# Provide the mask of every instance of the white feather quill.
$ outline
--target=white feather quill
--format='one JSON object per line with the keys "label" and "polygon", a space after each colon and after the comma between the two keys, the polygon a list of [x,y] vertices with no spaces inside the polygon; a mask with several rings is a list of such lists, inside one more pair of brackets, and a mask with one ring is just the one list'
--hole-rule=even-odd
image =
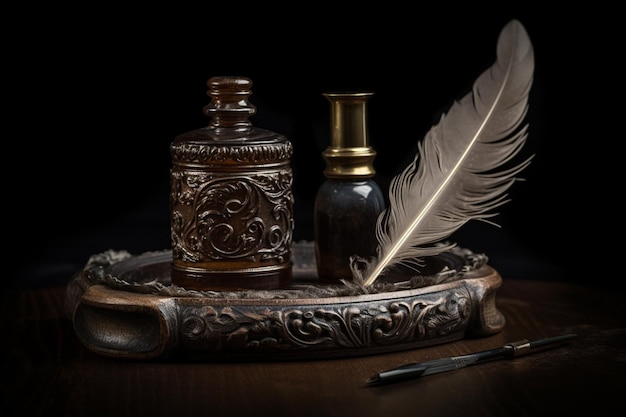
{"label": "white feather quill", "polygon": [[376,257],[368,260],[356,256],[351,259],[351,267],[355,280],[369,286],[388,269],[398,265],[419,266],[423,257],[435,255],[451,248],[455,244],[433,244],[448,237],[471,219],[485,220],[496,215],[492,210],[507,202],[506,192],[516,179],[516,175],[528,165],[532,157],[510,168],[503,168],[523,148],[527,135],[527,124],[523,124],[528,106],[528,97],[532,83],[534,67],[534,55],[532,45],[525,29],[519,21],[513,19],[501,30],[497,45],[496,62],[476,79],[470,92],[454,103],[418,144],[417,154],[413,162],[392,180],[389,192],[390,206],[379,216],[376,231],[378,245]]}

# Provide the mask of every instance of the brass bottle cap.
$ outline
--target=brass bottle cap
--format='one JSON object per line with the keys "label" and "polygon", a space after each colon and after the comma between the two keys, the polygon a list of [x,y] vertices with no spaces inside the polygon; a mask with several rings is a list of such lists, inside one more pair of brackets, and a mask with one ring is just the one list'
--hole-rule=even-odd
{"label": "brass bottle cap", "polygon": [[369,144],[367,118],[367,103],[373,92],[354,92],[352,93],[322,93],[331,103],[330,115],[331,123],[331,129],[330,146],[322,153],[327,165],[323,175],[329,178],[372,178],[376,173],[372,163],[377,153]]}

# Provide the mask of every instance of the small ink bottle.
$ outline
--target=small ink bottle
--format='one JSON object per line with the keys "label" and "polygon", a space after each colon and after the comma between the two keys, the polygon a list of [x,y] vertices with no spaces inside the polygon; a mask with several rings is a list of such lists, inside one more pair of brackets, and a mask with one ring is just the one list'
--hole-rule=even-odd
{"label": "small ink bottle", "polygon": [[376,172],[372,165],[377,152],[369,145],[366,106],[373,92],[358,92],[354,93],[326,93],[322,94],[330,101],[330,124],[331,128],[330,145],[322,154],[326,164],[324,174],[326,179],[317,192],[314,209],[314,240],[317,272],[320,283],[338,283],[342,280],[351,280],[350,257],[354,255],[366,258],[376,255],[377,242],[375,230],[378,216],[385,206],[385,202],[381,189],[373,178]]}

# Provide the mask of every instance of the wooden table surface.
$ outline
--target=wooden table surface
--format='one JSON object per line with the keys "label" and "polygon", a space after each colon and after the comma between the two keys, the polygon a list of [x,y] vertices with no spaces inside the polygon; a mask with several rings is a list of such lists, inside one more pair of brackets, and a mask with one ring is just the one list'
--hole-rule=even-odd
{"label": "wooden table surface", "polygon": [[[507,321],[503,330],[496,335],[407,351],[352,358],[297,361],[208,363],[131,361],[107,358],[88,351],[75,336],[71,321],[64,314],[65,288],[22,290],[5,294],[2,304],[3,365],[1,416],[255,416],[414,416],[579,416],[589,413],[599,416],[623,408],[626,383],[626,311],[621,290],[564,283],[505,279],[497,294],[497,305]],[[512,341],[553,336],[576,332],[578,339],[561,347],[518,358],[490,362],[460,370],[384,386],[368,387],[363,382],[375,372],[407,363],[463,354],[498,347]]]}

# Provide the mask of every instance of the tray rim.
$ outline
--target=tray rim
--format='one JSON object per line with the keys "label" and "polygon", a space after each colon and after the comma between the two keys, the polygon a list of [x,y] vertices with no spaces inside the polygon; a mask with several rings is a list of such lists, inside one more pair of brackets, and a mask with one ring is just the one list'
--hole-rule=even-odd
{"label": "tray rim", "polygon": [[[149,359],[173,357],[191,357],[211,360],[238,359],[313,359],[323,357],[354,356],[388,352],[445,343],[467,337],[487,336],[499,332],[505,326],[505,319],[495,305],[495,294],[503,281],[497,271],[486,263],[466,273],[460,279],[424,287],[377,293],[314,298],[221,298],[219,293],[211,297],[188,295],[178,296],[136,292],[118,289],[89,280],[89,274],[96,270],[108,272],[120,259],[140,262],[147,259],[167,259],[167,250],[148,252],[138,255],[114,251],[103,254],[112,262],[108,265],[95,255],[67,286],[66,313],[72,321],[76,335],[89,350],[101,355],[118,358]],[[286,338],[267,337],[277,343],[276,348],[270,347],[258,348],[257,340],[247,344],[256,346],[249,349],[243,345],[215,347],[215,343],[226,345],[233,336],[222,326],[211,322],[213,332],[199,344],[189,338],[194,333],[187,330],[190,322],[206,327],[207,322],[199,324],[199,311],[213,310],[230,315],[245,322],[250,317],[259,317],[258,323],[251,321],[245,326],[265,325],[271,315],[285,316],[301,310],[310,320],[309,325],[329,329],[330,325],[323,318],[311,319],[315,314],[333,316],[333,320],[345,320],[344,327],[349,327],[348,319],[363,323],[362,333],[378,334],[381,330],[367,323],[377,314],[382,319],[393,321],[393,314],[389,311],[402,305],[401,314],[414,314],[413,318],[402,317],[399,327],[413,329],[423,324],[416,322],[419,311],[408,308],[420,303],[433,308],[440,308],[439,299],[467,298],[467,315],[453,331],[446,332],[443,324],[426,336],[412,339],[410,334],[399,333],[398,342],[375,341],[369,336],[355,342],[353,346],[339,340],[347,335],[338,334],[336,340],[324,347],[307,348],[300,333],[297,337],[283,329]],[[136,330],[142,337],[125,336],[124,331],[137,325],[140,320],[146,327]],[[331,330],[354,337],[350,330]],[[350,309],[359,313],[352,317],[345,312]],[[285,328],[293,325],[284,320],[279,323]],[[116,328],[127,329],[116,335]],[[135,346],[133,339],[139,340]]]}

